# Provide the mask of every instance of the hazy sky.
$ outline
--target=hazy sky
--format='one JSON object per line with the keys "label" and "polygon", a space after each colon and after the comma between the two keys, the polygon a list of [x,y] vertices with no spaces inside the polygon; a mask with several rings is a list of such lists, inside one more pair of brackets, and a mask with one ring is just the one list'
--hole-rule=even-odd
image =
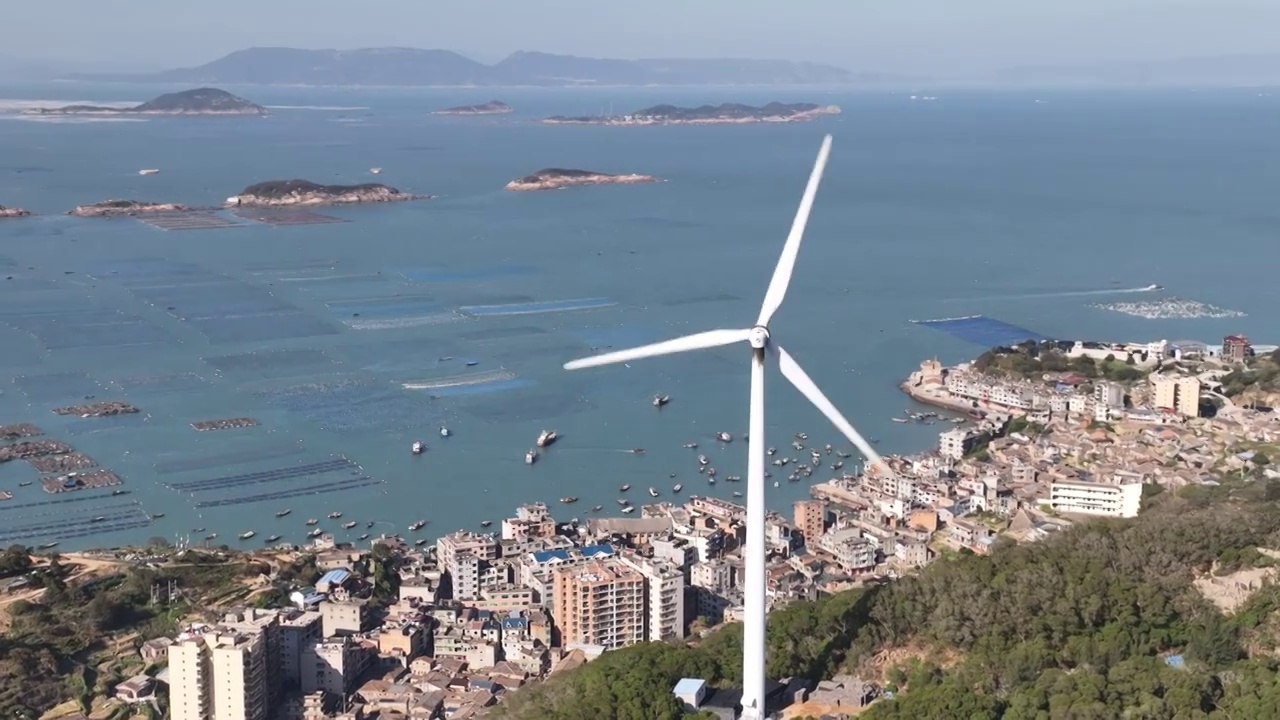
{"label": "hazy sky", "polygon": [[971,72],[1028,64],[1073,64],[1100,61],[1280,52],[1280,0],[4,0],[2,53],[13,57],[103,62],[104,70],[122,66],[174,67],[199,64],[244,47],[269,45],[318,48],[349,48],[389,45],[453,49],[486,62],[520,49],[605,57],[752,57],[822,61],[856,70],[930,73]]}

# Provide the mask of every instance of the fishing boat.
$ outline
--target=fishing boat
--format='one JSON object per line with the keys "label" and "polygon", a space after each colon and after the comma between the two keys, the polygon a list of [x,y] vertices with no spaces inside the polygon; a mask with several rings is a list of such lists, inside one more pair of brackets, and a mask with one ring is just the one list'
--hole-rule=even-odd
{"label": "fishing boat", "polygon": [[659,496],[659,493],[655,488],[651,487],[648,490],[648,491],[651,497],[655,497],[655,498]]}
{"label": "fishing boat", "polygon": [[375,168],[370,168],[369,172],[376,175],[381,174],[382,170],[382,168],[378,167],[373,167]]}
{"label": "fishing boat", "polygon": [[410,525],[408,529],[414,532],[421,530],[428,522],[424,519],[419,519]]}
{"label": "fishing boat", "polygon": [[903,418],[895,417],[891,418],[892,422],[903,424],[909,423],[909,420]]}
{"label": "fishing boat", "polygon": [[775,455],[777,451],[777,447],[770,447],[766,450],[767,456],[771,456]]}
{"label": "fishing boat", "polygon": [[836,454],[839,458],[846,459],[852,456],[851,454],[843,451],[837,451]]}
{"label": "fishing boat", "polygon": [[341,518],[343,513],[340,511],[334,511],[328,514],[328,519],[336,519]]}
{"label": "fishing boat", "polygon": [[742,492],[738,491],[733,491],[732,496],[739,498],[743,496]]}
{"label": "fishing boat", "polygon": [[492,521],[490,520],[484,520],[480,522],[481,527],[486,527],[486,528],[492,525]]}
{"label": "fishing boat", "polygon": [[696,449],[699,445],[695,442],[688,442],[683,445],[684,448],[689,449]]}
{"label": "fishing boat", "polygon": [[362,541],[367,540],[370,536],[368,533],[364,533],[359,536],[357,540]]}
{"label": "fishing boat", "polygon": [[426,445],[421,441],[416,441],[411,445],[411,450],[412,454],[417,455],[421,454],[425,451]]}
{"label": "fishing boat", "polygon": [[343,524],[342,527],[349,530],[356,527],[358,523],[355,521],[350,521]]}
{"label": "fishing boat", "polygon": [[832,466],[832,470],[837,470],[842,468],[844,464],[843,461],[836,461]]}
{"label": "fishing boat", "polygon": [[597,505],[592,507],[592,512],[599,512],[603,509],[603,505]]}
{"label": "fishing boat", "polygon": [[146,169],[142,169],[138,171],[138,174],[142,176],[148,176],[158,174],[161,170],[154,168],[148,168]]}
{"label": "fishing boat", "polygon": [[672,489],[674,493],[678,493],[681,492],[683,485],[678,483],[674,485]]}
{"label": "fishing boat", "polygon": [[291,509],[283,509],[275,513],[275,517],[282,518],[292,513]]}
{"label": "fishing boat", "polygon": [[243,532],[238,536],[240,540],[246,540],[251,538],[255,536],[256,532],[252,530]]}
{"label": "fishing boat", "polygon": [[709,464],[709,460],[706,455],[698,455],[698,461],[699,465],[705,466],[705,465]]}
{"label": "fishing boat", "polygon": [[630,505],[630,501],[624,498],[620,498],[615,501],[621,506],[626,506]]}
{"label": "fishing boat", "polygon": [[654,395],[652,402],[653,406],[659,409],[669,403],[670,399],[669,395],[664,394]]}
{"label": "fishing boat", "polygon": [[439,430],[439,435],[443,438],[447,438],[451,435],[451,431],[447,427],[442,425]]}
{"label": "fishing boat", "polygon": [[713,485],[714,485],[716,481],[714,476],[711,476],[707,478],[708,484]]}
{"label": "fishing boat", "polygon": [[808,434],[802,432],[795,433],[795,438],[802,441],[808,439]]}
{"label": "fishing boat", "polygon": [[264,542],[268,544],[277,542],[282,539],[282,535],[275,534],[266,538]]}
{"label": "fishing boat", "polygon": [[535,449],[531,449],[526,452],[525,458],[525,462],[527,465],[531,465],[535,463],[538,458],[538,454]]}
{"label": "fishing boat", "polygon": [[37,549],[44,550],[53,548],[59,545],[59,541],[53,541],[39,545]]}
{"label": "fishing boat", "polygon": [[111,492],[111,496],[119,496],[129,494],[130,491],[125,489],[116,489]]}
{"label": "fishing boat", "polygon": [[313,526],[318,524],[319,520],[314,518],[310,518],[306,520],[305,525],[309,526]]}
{"label": "fishing boat", "polygon": [[826,444],[824,448],[827,454],[831,454],[833,451],[833,446],[829,444]]}
{"label": "fishing boat", "polygon": [[633,454],[639,455],[645,453],[645,449],[643,448],[634,448],[629,451]]}
{"label": "fishing boat", "polygon": [[577,502],[578,498],[574,496],[566,496],[560,498],[560,502],[564,504],[571,504]]}
{"label": "fishing boat", "polygon": [[622,508],[621,511],[622,513],[627,514],[634,512],[635,507],[629,505]]}
{"label": "fishing boat", "polygon": [[622,492],[626,492],[631,488],[631,484],[624,484],[618,489]]}
{"label": "fishing boat", "polygon": [[556,430],[543,430],[539,435],[535,443],[537,448],[544,448],[554,443],[558,437]]}
{"label": "fishing boat", "polygon": [[105,516],[98,516],[90,519],[89,522],[92,523],[98,523],[103,522],[106,520]]}
{"label": "fishing boat", "polygon": [[218,533],[214,532],[216,533],[211,533],[205,536],[205,540],[207,541],[211,541],[217,538],[218,537]]}
{"label": "fishing boat", "polygon": [[721,442],[728,443],[732,441],[732,436],[729,432],[721,431],[716,433],[716,439]]}
{"label": "fishing boat", "polygon": [[430,541],[426,538],[421,538],[414,541],[415,546],[421,546]]}
{"label": "fishing boat", "polygon": [[207,529],[203,527],[193,528],[192,532],[199,533],[203,532]]}
{"label": "fishing boat", "polygon": [[464,366],[471,367],[475,366],[479,364],[479,361],[473,360],[467,360]]}
{"label": "fishing boat", "polygon": [[706,475],[713,478],[716,476],[717,472],[715,468],[707,468]]}
{"label": "fishing boat", "polygon": [[726,476],[725,480],[731,482],[737,482],[741,481],[741,477],[734,475]]}
{"label": "fishing boat", "polygon": [[157,519],[165,517],[165,513],[161,512],[162,513],[155,513],[150,516],[152,517],[150,518]]}
{"label": "fishing boat", "polygon": [[323,533],[323,530],[319,528],[316,528],[307,534],[307,537],[312,539],[320,537]]}
{"label": "fishing boat", "polygon": [[33,484],[33,481],[26,481],[18,483],[20,487],[24,487],[29,486]]}

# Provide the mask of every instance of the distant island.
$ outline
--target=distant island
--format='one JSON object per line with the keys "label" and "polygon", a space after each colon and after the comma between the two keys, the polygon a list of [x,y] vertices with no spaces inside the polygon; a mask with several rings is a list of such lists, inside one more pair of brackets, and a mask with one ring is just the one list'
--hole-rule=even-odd
{"label": "distant island", "polygon": [[507,114],[513,112],[513,108],[501,101],[493,100],[486,103],[474,105],[467,105],[448,108],[434,112],[433,114],[440,115],[480,115]]}
{"label": "distant island", "polygon": [[6,207],[0,204],[0,218],[6,218],[25,217],[30,215],[30,213],[24,209],[13,207]]}
{"label": "distant island", "polygon": [[82,217],[132,216],[142,214],[190,211],[192,208],[183,205],[167,203],[157,203],[141,201],[120,199],[112,199],[93,204],[77,206],[66,214]]}
{"label": "distant island", "polygon": [[24,114],[49,115],[234,115],[239,116],[250,115],[263,116],[268,114],[267,109],[240,97],[219,89],[206,87],[190,90],[165,94],[137,106],[124,108],[88,105],[73,105],[56,108],[36,108],[25,110]]}
{"label": "distant island", "polygon": [[429,199],[430,196],[413,195],[383,184],[369,183],[350,185],[324,185],[300,179],[268,181],[251,185],[226,201],[229,206],[257,207],[367,203],[402,201]]}
{"label": "distant island", "polygon": [[506,190],[515,191],[553,190],[571,186],[607,184],[626,184],[655,182],[659,179],[648,175],[632,174],[617,175],[577,169],[546,168],[532,174],[512,181],[505,186]]}
{"label": "distant island", "polygon": [[341,50],[257,47],[240,50],[200,66],[143,74],[72,74],[64,77],[77,80],[140,83],[226,84],[334,86],[606,87],[611,86],[769,86],[910,83],[903,79],[871,74],[856,74],[838,67],[816,63],[760,59],[693,59],[665,58],[630,60],[591,58],[521,50],[490,66],[449,50],[388,47]]}
{"label": "distant island", "polygon": [[708,124],[735,124],[765,122],[797,122],[811,120],[823,115],[840,113],[841,109],[835,105],[820,105],[812,103],[798,103],[788,104],[772,102],[760,107],[730,103],[715,106],[707,105],[691,108],[678,107],[673,105],[659,105],[618,116],[553,116],[542,120],[547,124],[634,125]]}

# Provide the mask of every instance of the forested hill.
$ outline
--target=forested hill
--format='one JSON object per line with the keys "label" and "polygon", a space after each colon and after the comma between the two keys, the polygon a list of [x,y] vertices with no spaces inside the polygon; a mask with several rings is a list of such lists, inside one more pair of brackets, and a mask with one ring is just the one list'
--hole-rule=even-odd
{"label": "forested hill", "polygon": [[[914,577],[789,607],[769,615],[769,676],[823,678],[846,671],[883,684],[897,697],[880,701],[858,716],[859,720],[942,718],[1025,720],[1059,718],[1230,719],[1280,717],[1280,611],[1280,587],[1269,582],[1232,614],[1224,614],[1192,583],[1196,579],[1274,563],[1257,549],[1280,548],[1280,482],[1256,482],[1157,498],[1155,506],[1134,520],[1084,523],[1034,545],[999,544],[989,556],[963,555],[940,559]],[[716,631],[695,647],[653,643],[606,653],[601,659],[515,694],[494,716],[524,720],[599,719],[642,720],[683,718],[670,689],[681,676],[701,677],[724,684],[740,681],[741,625]],[[1165,661],[1176,653],[1185,663]]]}

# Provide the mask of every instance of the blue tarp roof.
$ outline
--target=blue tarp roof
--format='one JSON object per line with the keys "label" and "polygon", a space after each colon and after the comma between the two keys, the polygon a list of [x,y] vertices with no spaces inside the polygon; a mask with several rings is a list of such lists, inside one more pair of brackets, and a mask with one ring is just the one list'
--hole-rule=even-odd
{"label": "blue tarp roof", "polygon": [[[549,562],[554,559],[563,561],[567,561],[570,557],[570,551],[562,549],[533,552],[534,561],[539,564],[543,564]],[[599,545],[581,548],[580,553],[583,557],[589,558],[601,555],[610,555],[614,554],[614,550],[612,546],[608,544],[603,544]]]}
{"label": "blue tarp roof", "polygon": [[318,585],[324,583],[331,584],[340,584],[346,581],[350,576],[350,572],[340,569],[335,569],[324,574],[317,582]]}

